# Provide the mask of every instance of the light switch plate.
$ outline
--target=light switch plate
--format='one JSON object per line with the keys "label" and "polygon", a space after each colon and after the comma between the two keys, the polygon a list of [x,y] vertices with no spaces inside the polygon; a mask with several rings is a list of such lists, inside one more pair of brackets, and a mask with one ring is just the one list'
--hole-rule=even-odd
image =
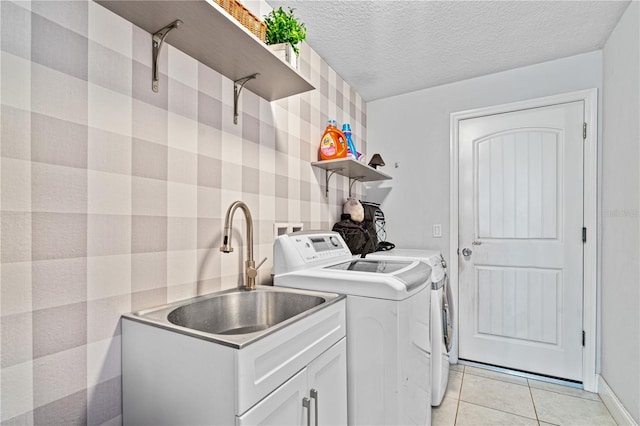
{"label": "light switch plate", "polygon": [[434,224],[433,227],[433,237],[436,238],[441,238],[442,236],[442,225],[440,224]]}

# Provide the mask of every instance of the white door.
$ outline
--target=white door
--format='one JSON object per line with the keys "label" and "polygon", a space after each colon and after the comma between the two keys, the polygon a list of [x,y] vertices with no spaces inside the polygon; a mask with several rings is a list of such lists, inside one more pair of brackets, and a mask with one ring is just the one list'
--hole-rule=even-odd
{"label": "white door", "polygon": [[584,103],[579,101],[464,120],[459,121],[459,321],[459,358],[582,382],[583,214],[583,139]]}

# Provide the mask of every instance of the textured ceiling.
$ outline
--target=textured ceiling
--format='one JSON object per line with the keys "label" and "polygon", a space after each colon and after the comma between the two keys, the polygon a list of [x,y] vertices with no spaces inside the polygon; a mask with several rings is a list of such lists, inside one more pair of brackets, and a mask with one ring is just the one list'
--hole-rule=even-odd
{"label": "textured ceiling", "polygon": [[307,43],[352,87],[367,101],[373,100],[484,75],[600,49],[628,5],[630,1],[488,1],[368,0],[266,0],[271,7],[294,7],[296,16],[307,26]]}

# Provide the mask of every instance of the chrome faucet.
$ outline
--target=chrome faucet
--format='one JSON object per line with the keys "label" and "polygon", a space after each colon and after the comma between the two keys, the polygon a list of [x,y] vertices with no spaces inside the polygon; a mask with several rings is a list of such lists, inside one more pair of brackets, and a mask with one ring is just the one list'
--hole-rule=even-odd
{"label": "chrome faucet", "polygon": [[246,240],[247,250],[247,258],[245,262],[245,273],[244,290],[255,290],[255,279],[257,275],[257,271],[267,259],[266,256],[256,268],[253,253],[253,226],[252,217],[248,207],[243,201],[234,201],[229,207],[226,213],[224,226],[223,243],[219,250],[225,253],[229,253],[233,251],[231,244],[232,230],[232,225],[234,214],[237,208],[241,209],[245,215],[247,230]]}

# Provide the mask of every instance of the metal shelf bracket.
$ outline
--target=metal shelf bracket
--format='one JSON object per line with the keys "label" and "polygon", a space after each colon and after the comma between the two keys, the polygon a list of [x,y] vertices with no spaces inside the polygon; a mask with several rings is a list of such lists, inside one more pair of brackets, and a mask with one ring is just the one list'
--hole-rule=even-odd
{"label": "metal shelf bracket", "polygon": [[152,39],[152,90],[157,93],[159,90],[159,71],[158,60],[161,49],[164,41],[170,31],[180,26],[183,22],[180,20],[175,20],[170,24],[164,27],[153,34]]}
{"label": "metal shelf bracket", "polygon": [[249,81],[258,77],[260,73],[254,73],[254,74],[244,77],[234,81],[234,114],[233,121],[237,126],[238,116],[238,107],[239,97],[242,90],[245,84]]}
{"label": "metal shelf bracket", "polygon": [[337,169],[325,170],[325,197],[328,198],[329,190],[329,182],[331,177],[337,172],[343,170],[343,168],[335,168]]}
{"label": "metal shelf bracket", "polygon": [[351,197],[352,193],[352,188],[354,184],[358,181],[360,181],[365,177],[363,176],[356,176],[358,177],[353,177],[348,180],[350,180],[349,189],[349,197]]}

